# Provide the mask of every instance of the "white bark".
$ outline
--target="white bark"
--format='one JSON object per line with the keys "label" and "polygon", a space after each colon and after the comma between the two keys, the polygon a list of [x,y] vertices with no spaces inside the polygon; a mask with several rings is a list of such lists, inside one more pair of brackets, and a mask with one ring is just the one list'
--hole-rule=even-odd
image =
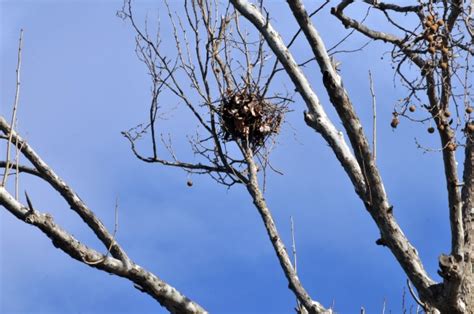
{"label": "white bark", "polygon": [[20,143],[21,151],[36,168],[20,167],[25,171],[38,176],[55,188],[69,204],[73,210],[77,212],[88,226],[112,253],[112,257],[104,255],[93,249],[88,247],[81,243],[65,230],[55,223],[51,215],[41,213],[34,208],[32,204],[23,205],[12,196],[5,188],[0,186],[0,204],[19,219],[38,228],[51,239],[54,246],[60,249],[73,258],[87,265],[127,279],[134,283],[137,289],[148,294],[154,298],[171,313],[208,313],[202,307],[182,294],[176,289],[145,269],[133,262],[115,240],[113,236],[79,197],[36,153],[15,131],[11,131],[10,127],[4,118],[0,116],[0,130],[5,134],[12,134],[12,143]]}
{"label": "white bark", "polygon": [[436,284],[426,272],[416,250],[410,243],[397,223],[392,213],[392,208],[389,204],[378,170],[373,160],[371,152],[361,124],[343,87],[341,78],[333,68],[323,42],[307,15],[300,1],[293,1],[289,0],[290,6],[314,53],[323,74],[323,80],[331,100],[337,111],[344,125],[357,158],[351,153],[341,134],[337,134],[334,126],[327,116],[304,74],[300,69],[278,33],[255,6],[244,0],[230,0],[236,9],[255,26],[265,38],[268,44],[283,66],[305,101],[309,111],[308,120],[314,124],[308,123],[321,133],[335,153],[352,182],[356,191],[377,224],[382,236],[383,243],[388,246],[420,293],[427,296],[432,296],[429,288]]}

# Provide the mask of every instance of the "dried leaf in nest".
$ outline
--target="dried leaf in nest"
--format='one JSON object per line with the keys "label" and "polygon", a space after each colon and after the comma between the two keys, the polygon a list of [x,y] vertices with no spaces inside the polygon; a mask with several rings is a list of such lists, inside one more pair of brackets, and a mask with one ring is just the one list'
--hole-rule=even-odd
{"label": "dried leaf in nest", "polygon": [[229,91],[221,101],[220,114],[221,112],[221,124],[222,136],[225,141],[249,142],[253,150],[264,145],[265,141],[270,135],[278,133],[285,111],[285,107],[276,105],[265,99],[257,93],[250,93],[245,89],[234,92]]}

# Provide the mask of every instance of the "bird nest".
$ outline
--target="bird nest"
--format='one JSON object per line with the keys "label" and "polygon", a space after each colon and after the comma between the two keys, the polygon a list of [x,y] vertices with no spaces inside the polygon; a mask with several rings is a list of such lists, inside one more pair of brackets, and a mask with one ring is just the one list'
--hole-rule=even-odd
{"label": "bird nest", "polygon": [[221,128],[224,141],[235,141],[239,143],[247,143],[254,151],[263,146],[265,142],[270,136],[278,133],[287,107],[272,103],[257,93],[248,93],[245,89],[234,92],[229,92],[221,101],[220,111],[221,117]]}

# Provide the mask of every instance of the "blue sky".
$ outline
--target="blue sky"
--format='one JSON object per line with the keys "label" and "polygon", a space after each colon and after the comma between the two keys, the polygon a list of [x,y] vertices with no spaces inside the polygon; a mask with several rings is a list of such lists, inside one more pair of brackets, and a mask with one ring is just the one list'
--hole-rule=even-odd
{"label": "blue sky", "polygon": [[[146,69],[134,54],[134,35],[129,24],[116,17],[122,1],[54,1],[0,0],[1,114],[9,117],[14,95],[16,57],[19,29],[25,29],[21,92],[18,116],[20,131],[49,165],[72,186],[109,228],[113,230],[114,204],[118,196],[120,209],[118,239],[132,258],[214,313],[293,313],[294,301],[256,210],[243,187],[224,188],[206,176],[193,176],[194,187],[186,187],[187,176],[183,171],[143,163],[135,159],[120,132],[146,120],[150,96]],[[304,124],[302,115],[305,105],[297,98],[278,139],[279,144],[272,156],[273,165],[284,172],[284,176],[269,174],[266,197],[286,245],[290,246],[290,215],[295,219],[300,279],[313,297],[328,306],[334,302],[336,312],[355,313],[363,306],[371,313],[380,313],[384,298],[393,313],[400,313],[406,277],[388,250],[374,245],[379,233],[330,150],[320,137]],[[415,146],[414,137],[427,146],[438,147],[437,138],[426,133],[426,127],[403,120],[395,133],[389,126],[394,103],[405,94],[400,86],[394,87],[392,67],[380,57],[391,48],[372,43],[361,52],[340,56],[344,82],[363,121],[370,131],[371,105],[367,73],[370,68],[374,74],[378,106],[378,143],[377,158],[396,217],[408,237],[417,248],[430,274],[437,279],[437,255],[449,251],[449,224],[441,158],[440,154],[425,154]],[[42,233],[22,223],[2,208],[0,212],[0,278],[0,313],[165,313],[153,299],[137,291],[128,281],[103,273],[72,260],[54,247]],[[53,191],[36,179],[23,176],[21,182],[38,208],[53,214],[58,222],[86,244],[101,248],[89,230],[84,229],[80,220]],[[170,132],[184,159],[193,157],[186,150],[185,136],[194,132],[192,117],[171,113],[163,131]],[[347,31],[325,11],[314,21],[329,46],[343,37]],[[284,2],[273,1],[269,7],[284,38],[288,40],[296,29]],[[336,124],[340,126],[323,90],[318,68],[312,63],[305,71]],[[136,6],[139,16],[167,18],[164,12],[158,10],[158,1],[139,1]],[[293,52],[300,62],[311,54],[301,39],[293,47]],[[360,46],[366,39],[355,36],[345,47]],[[281,84],[291,90],[293,85],[282,75]],[[182,1],[171,1],[172,6],[179,7]]]}

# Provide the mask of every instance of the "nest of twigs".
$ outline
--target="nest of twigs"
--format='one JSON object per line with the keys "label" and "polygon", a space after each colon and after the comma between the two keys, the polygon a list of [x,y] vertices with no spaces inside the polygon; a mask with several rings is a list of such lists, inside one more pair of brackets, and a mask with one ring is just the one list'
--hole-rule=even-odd
{"label": "nest of twigs", "polygon": [[255,150],[265,145],[266,140],[271,136],[278,133],[286,110],[284,106],[274,104],[257,93],[252,93],[245,90],[241,90],[228,92],[226,96],[222,98],[220,108],[222,137],[226,141],[236,141],[242,144],[245,143]]}

